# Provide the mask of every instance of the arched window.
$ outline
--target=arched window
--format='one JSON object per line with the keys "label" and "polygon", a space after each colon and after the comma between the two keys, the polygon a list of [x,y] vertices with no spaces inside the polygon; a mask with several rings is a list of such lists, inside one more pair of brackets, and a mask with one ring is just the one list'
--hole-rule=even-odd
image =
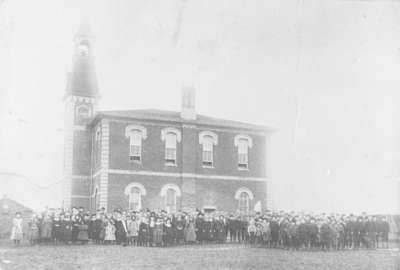
{"label": "arched window", "polygon": [[250,199],[248,193],[244,192],[242,192],[239,197],[239,202],[238,207],[240,212],[243,213],[248,213],[250,208]]}
{"label": "arched window", "polygon": [[130,183],[125,189],[125,195],[127,195],[128,203],[128,209],[134,211],[138,211],[142,209],[142,196],[146,196],[146,192],[143,185],[139,183]]}
{"label": "arched window", "polygon": [[204,167],[212,167],[213,165],[213,146],[218,144],[218,138],[216,134],[210,131],[204,131],[199,134],[199,143],[202,144],[202,163]]}
{"label": "arched window", "polygon": [[141,162],[142,158],[142,140],[147,138],[147,134],[146,129],[141,126],[131,125],[126,127],[125,133],[126,137],[130,138],[129,159],[136,162]]}
{"label": "arched window", "polygon": [[238,200],[238,208],[239,212],[246,214],[250,211],[250,203],[254,198],[253,194],[248,188],[242,187],[237,190],[235,194],[235,199]]}
{"label": "arched window", "polygon": [[239,135],[235,136],[235,145],[238,149],[238,168],[241,169],[248,169],[249,165],[248,158],[248,149],[252,147],[252,140],[249,136],[245,135]]}
{"label": "arched window", "polygon": [[166,142],[165,143],[165,161],[166,165],[176,165],[177,155],[177,142],[181,142],[181,135],[180,131],[174,128],[166,128],[161,131],[161,139]]}
{"label": "arched window", "polygon": [[166,193],[166,209],[167,213],[175,213],[177,209],[177,204],[176,191],[173,189],[168,189]]}
{"label": "arched window", "polygon": [[76,110],[76,114],[78,119],[85,119],[89,117],[90,117],[90,108],[88,106],[84,105],[79,105],[81,106],[78,106]]}
{"label": "arched window", "polygon": [[177,197],[181,197],[181,192],[178,186],[174,184],[168,184],[162,187],[160,194],[162,198],[163,197],[164,197],[165,205],[165,210],[169,213],[175,213],[178,209],[177,210],[178,205],[178,201]]}

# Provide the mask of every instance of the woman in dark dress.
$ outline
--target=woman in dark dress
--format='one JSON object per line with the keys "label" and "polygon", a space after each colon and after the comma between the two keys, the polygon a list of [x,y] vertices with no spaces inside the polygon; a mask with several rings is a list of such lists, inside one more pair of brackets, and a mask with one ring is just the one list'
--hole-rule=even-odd
{"label": "woman in dark dress", "polygon": [[171,219],[169,218],[167,218],[165,222],[164,229],[164,242],[165,246],[169,246],[173,244],[174,230],[171,223]]}
{"label": "woman in dark dress", "polygon": [[148,228],[147,219],[143,217],[142,216],[139,226],[138,241],[138,245],[141,246],[147,246],[147,240]]}
{"label": "woman in dark dress", "polygon": [[185,222],[182,218],[181,215],[178,215],[175,224],[175,231],[176,243],[179,244],[184,241],[184,232]]}
{"label": "woman in dark dress", "polygon": [[162,246],[163,244],[163,229],[164,225],[162,219],[160,218],[158,218],[155,224],[155,227],[153,231],[153,242],[155,245],[156,246]]}
{"label": "woman in dark dress", "polygon": [[85,214],[83,219],[81,219],[81,221],[78,226],[79,231],[78,233],[77,240],[84,244],[88,243],[89,239],[88,231],[89,215]]}

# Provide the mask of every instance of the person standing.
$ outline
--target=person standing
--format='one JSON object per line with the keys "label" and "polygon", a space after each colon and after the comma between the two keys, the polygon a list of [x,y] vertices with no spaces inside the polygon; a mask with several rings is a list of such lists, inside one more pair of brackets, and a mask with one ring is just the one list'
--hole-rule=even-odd
{"label": "person standing", "polygon": [[39,238],[39,227],[38,220],[36,214],[33,214],[32,217],[28,223],[28,239],[31,245],[32,245],[36,244]]}
{"label": "person standing", "polygon": [[188,221],[187,222],[186,227],[185,242],[188,243],[195,243],[196,241],[195,221],[192,216],[190,216]]}
{"label": "person standing", "polygon": [[116,215],[115,225],[116,233],[116,240],[117,244],[121,244],[124,246],[126,246],[127,234],[127,227],[126,220],[124,216],[123,217],[119,211]]}
{"label": "person standing", "polygon": [[19,245],[21,240],[22,240],[23,236],[22,224],[23,220],[20,212],[16,212],[12,224],[13,222],[11,233],[11,240],[15,241],[14,242],[14,244]]}
{"label": "person standing", "polygon": [[159,217],[156,222],[155,225],[153,232],[153,242],[155,246],[162,246],[163,244],[163,233],[164,229],[163,227],[164,225],[162,219]]}

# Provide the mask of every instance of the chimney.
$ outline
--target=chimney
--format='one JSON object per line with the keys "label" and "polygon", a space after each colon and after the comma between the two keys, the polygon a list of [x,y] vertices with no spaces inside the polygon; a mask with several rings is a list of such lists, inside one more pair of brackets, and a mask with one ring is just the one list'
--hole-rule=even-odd
{"label": "chimney", "polygon": [[195,99],[195,90],[194,86],[186,86],[182,87],[182,99],[181,118],[182,118],[186,120],[196,120]]}

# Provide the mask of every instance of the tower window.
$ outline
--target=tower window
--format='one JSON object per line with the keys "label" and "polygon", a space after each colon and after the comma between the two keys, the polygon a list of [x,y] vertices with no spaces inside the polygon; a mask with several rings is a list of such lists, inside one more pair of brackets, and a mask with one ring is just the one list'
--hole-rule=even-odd
{"label": "tower window", "polygon": [[77,107],[76,114],[78,119],[85,119],[89,117],[90,117],[90,110],[86,105],[82,105]]}

